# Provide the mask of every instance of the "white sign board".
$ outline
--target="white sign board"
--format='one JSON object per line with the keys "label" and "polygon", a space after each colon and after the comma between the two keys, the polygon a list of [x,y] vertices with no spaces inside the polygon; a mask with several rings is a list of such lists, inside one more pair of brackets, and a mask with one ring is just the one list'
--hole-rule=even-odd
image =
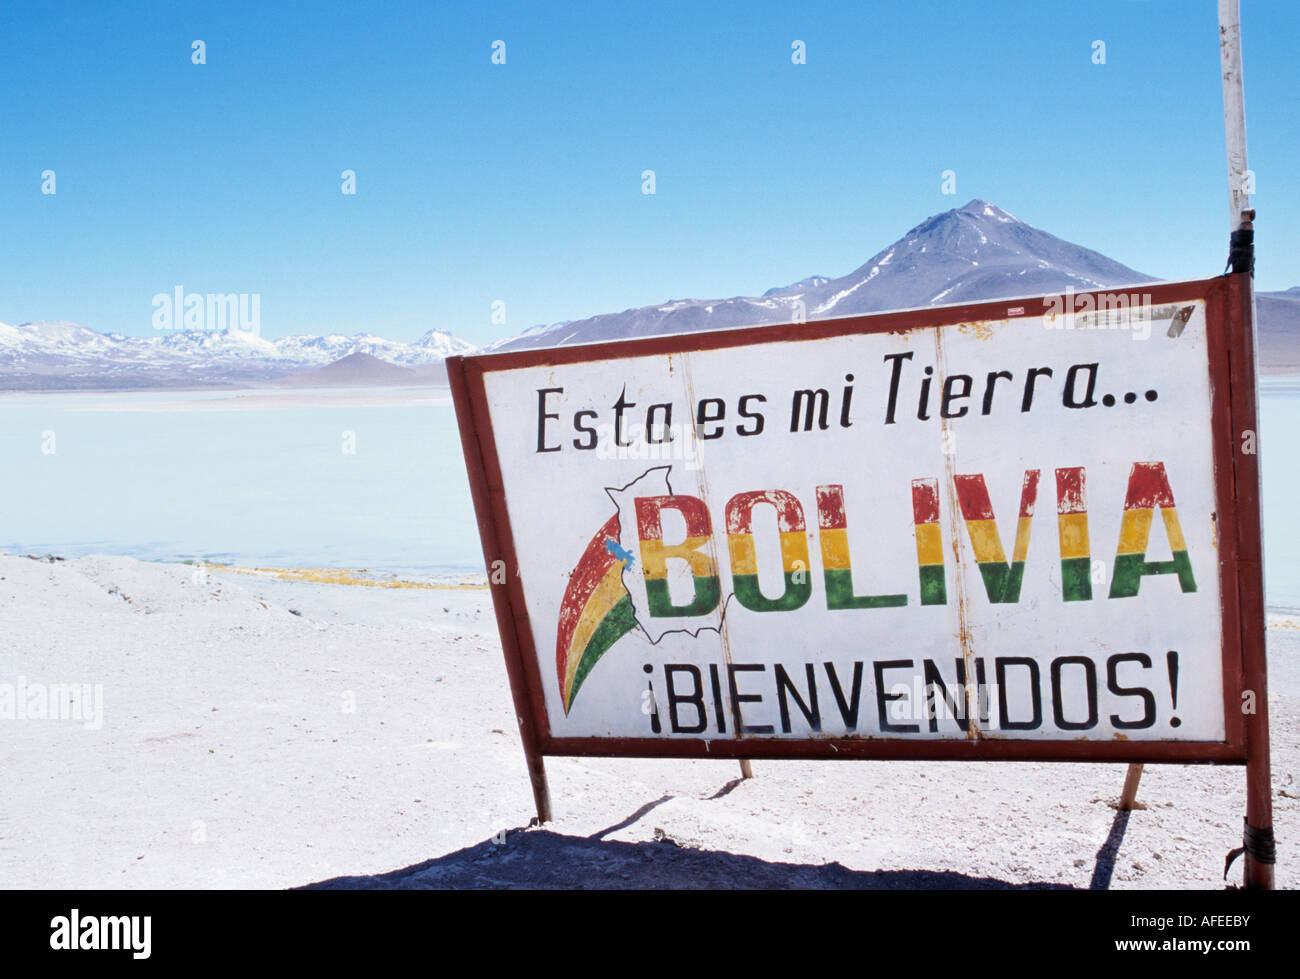
{"label": "white sign board", "polygon": [[1189,283],[1183,299],[1137,292],[1119,303],[1088,294],[1002,304],[999,316],[977,320],[933,310],[870,318],[867,329],[842,321],[706,335],[674,350],[670,339],[473,358],[492,459],[490,479],[510,546],[491,570],[510,591],[525,669],[547,738],[675,741],[1032,741],[1222,742],[1227,740],[1216,465],[1208,301]]}

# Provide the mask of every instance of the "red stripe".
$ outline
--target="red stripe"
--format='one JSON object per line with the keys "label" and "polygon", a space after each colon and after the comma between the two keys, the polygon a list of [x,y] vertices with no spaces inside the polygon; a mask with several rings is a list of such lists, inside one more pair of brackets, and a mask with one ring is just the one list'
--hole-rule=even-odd
{"label": "red stripe", "polygon": [[1125,509],[1169,508],[1174,506],[1174,500],[1163,462],[1136,462],[1133,466],[1130,474],[1125,503]]}
{"label": "red stripe", "polygon": [[662,540],[662,527],[659,514],[665,499],[672,499],[663,497],[639,497],[634,499],[634,503],[638,526],[638,539],[643,540]]}
{"label": "red stripe", "polygon": [[1033,516],[1035,508],[1040,470],[1026,470],[1023,483],[1019,515],[1022,518]]}
{"label": "red stripe", "polygon": [[843,491],[842,486],[834,484],[816,487],[819,528],[824,530],[835,529],[843,530],[847,528]]}
{"label": "red stripe", "polygon": [[752,510],[758,503],[770,503],[776,508],[778,527],[780,532],[803,531],[806,527],[801,503],[791,493],[782,490],[744,492],[732,497],[725,508],[725,521],[728,535],[752,533]]}
{"label": "red stripe", "polygon": [[914,516],[914,524],[919,525],[937,523],[939,519],[939,500],[938,479],[912,479],[912,500]]}
{"label": "red stripe", "polygon": [[982,474],[972,475],[953,475],[959,503],[964,520],[993,520],[994,515],[984,478]]}
{"label": "red stripe", "polygon": [[687,537],[709,536],[712,531],[708,508],[702,499],[687,495],[677,494],[669,496],[639,497],[635,499],[638,539],[643,540],[663,540],[662,524],[660,514],[663,509],[674,509],[681,513],[684,519]]}
{"label": "red stripe", "polygon": [[558,674],[561,690],[564,683],[568,647],[590,597],[606,573],[617,559],[606,547],[606,542],[611,539],[618,541],[620,536],[620,523],[616,512],[602,527],[590,541],[571,575],[559,610],[556,653]]}
{"label": "red stripe", "polygon": [[1072,468],[1059,468],[1055,470],[1057,487],[1058,513],[1063,515],[1087,512],[1085,471],[1084,467],[1074,467]]}

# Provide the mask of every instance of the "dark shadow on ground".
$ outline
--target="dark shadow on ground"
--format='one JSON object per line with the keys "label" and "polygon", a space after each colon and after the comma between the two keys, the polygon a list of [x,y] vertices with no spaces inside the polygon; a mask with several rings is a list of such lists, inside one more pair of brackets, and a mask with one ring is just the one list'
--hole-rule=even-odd
{"label": "dark shadow on ground", "polygon": [[720,799],[730,794],[733,790],[747,780],[743,777],[730,780],[715,793],[711,796],[707,797],[706,801],[710,801]]}
{"label": "dark shadow on ground", "polygon": [[944,871],[910,870],[854,871],[835,863],[820,865],[778,863],[744,855],[682,847],[670,839],[634,843],[602,840],[599,833],[591,837],[567,836],[540,829],[512,829],[502,844],[492,840],[415,865],[380,875],[335,878],[309,885],[305,889],[720,889],[955,890],[1072,889],[1064,885],[1044,882],[1017,883]]}
{"label": "dark shadow on ground", "polygon": [[1089,889],[1098,890],[1105,890],[1109,889],[1118,853],[1126,831],[1131,813],[1130,811],[1120,810],[1115,814],[1109,834],[1096,854],[1096,861]]}
{"label": "dark shadow on ground", "polygon": [[645,804],[623,820],[611,826],[592,835],[591,840],[600,839],[610,834],[633,824],[638,821],[658,806],[675,798],[670,794],[665,794],[656,800]]}

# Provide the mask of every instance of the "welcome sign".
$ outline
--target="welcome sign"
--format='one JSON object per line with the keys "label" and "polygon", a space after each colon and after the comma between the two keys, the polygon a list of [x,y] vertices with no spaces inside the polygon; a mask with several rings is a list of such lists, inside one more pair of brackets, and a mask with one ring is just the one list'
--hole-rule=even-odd
{"label": "welcome sign", "polygon": [[587,346],[454,358],[448,362],[502,634],[527,748],[546,754],[796,756],[1244,760],[1233,459],[1239,448],[1230,400],[1227,278],[1111,293],[1090,293]]}

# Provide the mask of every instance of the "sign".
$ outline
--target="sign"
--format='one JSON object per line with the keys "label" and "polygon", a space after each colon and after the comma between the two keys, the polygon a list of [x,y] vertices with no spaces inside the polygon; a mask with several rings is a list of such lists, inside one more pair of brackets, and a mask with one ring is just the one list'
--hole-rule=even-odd
{"label": "sign", "polygon": [[451,358],[448,365],[525,748],[531,753],[673,756],[1245,761],[1243,632],[1239,588],[1260,590],[1258,567],[1238,565],[1243,521],[1257,520],[1257,497],[1236,491],[1236,459],[1254,419],[1253,379],[1233,374],[1228,351],[1244,343],[1238,282],[1226,278],[603,344]]}

